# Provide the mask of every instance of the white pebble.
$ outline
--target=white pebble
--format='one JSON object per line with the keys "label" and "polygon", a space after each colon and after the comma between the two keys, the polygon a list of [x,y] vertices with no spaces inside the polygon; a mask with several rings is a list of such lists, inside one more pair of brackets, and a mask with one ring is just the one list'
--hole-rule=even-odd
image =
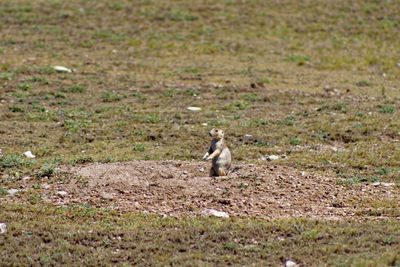
{"label": "white pebble", "polygon": [[187,107],[188,110],[195,111],[199,111],[202,109],[199,107]]}
{"label": "white pebble", "polygon": [[271,155],[267,157],[267,161],[268,159],[270,161],[279,159],[280,157],[276,155]]}
{"label": "white pebble", "polygon": [[202,212],[202,214],[205,216],[212,216],[225,218],[229,218],[229,214],[225,212],[221,211],[219,211],[212,209],[207,209]]}
{"label": "white pebble", "polygon": [[298,266],[297,263],[296,263],[293,261],[289,260],[285,262],[285,267],[293,267]]}
{"label": "white pebble", "polygon": [[8,192],[8,194],[13,195],[20,191],[21,190],[15,189],[9,189]]}
{"label": "white pebble", "polygon": [[22,155],[28,158],[35,158],[36,156],[34,154],[33,155],[31,151],[27,151],[22,154]]}
{"label": "white pebble", "polygon": [[72,70],[62,66],[53,66],[53,69],[59,72],[65,72],[72,73]]}
{"label": "white pebble", "polygon": [[2,234],[6,232],[7,231],[7,227],[5,223],[0,223],[0,234]]}

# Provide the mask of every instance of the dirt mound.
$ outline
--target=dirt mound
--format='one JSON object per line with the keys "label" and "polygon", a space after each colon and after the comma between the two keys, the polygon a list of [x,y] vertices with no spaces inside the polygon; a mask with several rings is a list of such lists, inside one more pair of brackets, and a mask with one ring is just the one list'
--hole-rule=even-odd
{"label": "dirt mound", "polygon": [[[60,171],[73,177],[67,182],[61,182],[45,185],[42,198],[58,205],[66,205],[74,203],[89,203],[98,207],[134,211],[148,212],[171,216],[198,215],[208,208],[226,212],[231,216],[238,216],[247,215],[265,218],[302,217],[320,217],[332,219],[346,217],[352,217],[363,214],[362,210],[367,208],[359,204],[371,199],[377,199],[400,200],[399,188],[394,186],[387,187],[368,184],[360,184],[349,186],[338,184],[336,178],[301,172],[289,167],[276,165],[269,163],[265,165],[238,165],[235,170],[227,177],[209,178],[208,174],[209,162],[165,161],[134,161],[119,163],[96,163],[78,166],[63,166]],[[62,194],[58,191],[67,192]]]}

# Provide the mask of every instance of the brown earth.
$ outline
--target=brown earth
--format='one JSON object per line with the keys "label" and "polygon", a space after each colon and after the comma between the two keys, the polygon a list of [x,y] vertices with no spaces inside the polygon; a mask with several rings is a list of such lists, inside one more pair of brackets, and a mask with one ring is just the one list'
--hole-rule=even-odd
{"label": "brown earth", "polygon": [[[97,207],[127,211],[147,212],[171,216],[194,216],[203,214],[208,208],[226,212],[231,216],[240,216],[247,215],[270,219],[293,217],[309,217],[329,219],[354,218],[360,219],[399,218],[398,213],[393,212],[400,200],[400,188],[393,185],[374,185],[370,183],[361,183],[350,185],[339,184],[336,178],[324,175],[301,172],[289,167],[268,162],[264,165],[237,165],[232,173],[227,177],[212,178],[207,176],[210,163],[206,162],[172,161],[134,161],[118,163],[94,163],[76,166],[62,166],[56,181],[42,184],[42,199],[58,205],[83,204],[88,203]],[[386,207],[369,207],[370,199],[391,205],[391,211]]]}

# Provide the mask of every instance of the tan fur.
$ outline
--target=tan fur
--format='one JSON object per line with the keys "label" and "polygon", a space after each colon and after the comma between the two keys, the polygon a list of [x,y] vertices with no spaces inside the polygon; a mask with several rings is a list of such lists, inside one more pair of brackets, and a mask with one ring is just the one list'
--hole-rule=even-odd
{"label": "tan fur", "polygon": [[212,160],[212,166],[210,170],[210,176],[224,176],[228,175],[231,164],[231,155],[229,149],[226,145],[224,141],[224,134],[223,130],[213,128],[209,134],[212,138],[212,141],[208,152],[204,155],[203,160]]}

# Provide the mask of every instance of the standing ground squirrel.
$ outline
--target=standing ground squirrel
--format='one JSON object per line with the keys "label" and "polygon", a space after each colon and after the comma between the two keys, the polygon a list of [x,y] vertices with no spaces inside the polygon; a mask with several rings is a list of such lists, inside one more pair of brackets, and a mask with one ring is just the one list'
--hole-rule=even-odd
{"label": "standing ground squirrel", "polygon": [[213,138],[208,152],[204,155],[203,159],[210,160],[212,159],[212,166],[210,170],[210,176],[224,176],[228,175],[229,170],[231,166],[231,155],[229,149],[224,142],[224,134],[223,130],[213,128],[210,132],[209,135]]}

